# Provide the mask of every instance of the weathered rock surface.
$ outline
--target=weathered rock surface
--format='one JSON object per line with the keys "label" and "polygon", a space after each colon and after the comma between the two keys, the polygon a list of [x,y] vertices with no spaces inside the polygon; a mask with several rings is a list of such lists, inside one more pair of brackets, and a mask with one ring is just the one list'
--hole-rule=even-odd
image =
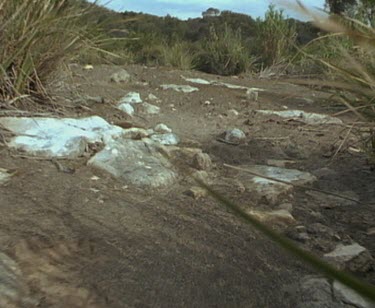
{"label": "weathered rock surface", "polygon": [[234,129],[226,130],[223,134],[221,139],[223,139],[223,141],[228,143],[237,145],[245,142],[246,138],[246,136],[244,132],[241,130],[236,128]]}
{"label": "weathered rock surface", "polygon": [[209,155],[205,153],[196,153],[193,158],[192,160],[192,164],[193,168],[200,170],[207,170],[211,169],[212,165],[212,163],[211,159]]}
{"label": "weathered rock surface", "polygon": [[27,152],[30,155],[49,157],[66,157],[73,158],[83,155],[88,144],[97,142],[101,143],[105,143],[121,136],[123,129],[110,124],[103,119],[97,116],[79,119],[67,118],[60,119],[54,118],[14,118],[8,117],[0,118],[0,123],[9,130],[19,135],[11,139],[9,146],[18,150]]}
{"label": "weathered rock surface", "polygon": [[369,251],[364,247],[356,243],[349,245],[338,245],[335,250],[331,252],[324,255],[327,260],[332,262],[340,267],[338,268],[349,270],[355,272],[367,272],[372,268],[374,261]]}
{"label": "weathered rock surface", "polygon": [[208,194],[207,190],[204,189],[204,188],[197,186],[193,186],[195,187],[192,187],[184,193],[187,195],[192,197],[197,200],[198,199],[200,199],[206,197]]}
{"label": "weathered rock surface", "polygon": [[164,134],[156,134],[151,136],[151,139],[154,141],[159,143],[163,145],[175,145],[179,144],[180,140],[178,136],[176,134],[172,133],[166,133]]}
{"label": "weathered rock surface", "polygon": [[269,115],[275,115],[284,118],[299,120],[300,121],[310,125],[333,124],[341,124],[343,123],[340,119],[323,114],[314,113],[310,113],[300,110],[286,110],[282,111],[266,110],[257,110],[258,113]]}
{"label": "weathered rock surface", "polygon": [[292,215],[291,214],[291,213],[286,210],[280,209],[282,210],[268,211],[262,211],[252,210],[248,211],[248,214],[252,216],[254,218],[261,222],[274,227],[285,228],[296,223],[296,221]]}
{"label": "weathered rock surface", "polygon": [[145,114],[151,115],[155,115],[160,113],[160,107],[159,107],[155,105],[144,102],[144,103],[137,105],[137,110],[142,113]]}
{"label": "weathered rock surface", "polygon": [[131,78],[130,74],[124,69],[122,69],[118,71],[111,75],[110,79],[111,81],[116,83],[129,82]]}
{"label": "weathered rock surface", "polygon": [[154,127],[154,130],[155,132],[164,134],[165,133],[171,133],[172,131],[173,130],[166,125],[162,123],[160,123],[158,124]]}
{"label": "weathered rock surface", "polygon": [[359,295],[354,291],[336,281],[332,283],[325,278],[314,276],[305,276],[300,282],[297,292],[300,299],[296,307],[307,308],[354,308],[352,307],[361,308],[374,308],[375,306],[366,299]]}
{"label": "weathered rock surface", "polygon": [[133,116],[135,112],[135,110],[133,106],[131,105],[133,104],[127,103],[122,103],[118,105],[117,108],[130,116]]}
{"label": "weathered rock surface", "polygon": [[123,103],[134,104],[139,104],[143,102],[139,93],[135,92],[129,92],[128,94],[123,97],[119,100],[119,104],[125,104]]}
{"label": "weathered rock surface", "polygon": [[293,186],[286,183],[298,185],[305,185],[313,182],[317,179],[309,173],[293,169],[280,168],[276,167],[259,165],[255,165],[251,166],[244,166],[244,169],[260,175],[285,182],[283,183],[257,176],[253,175],[250,176],[248,181],[243,183],[248,191],[252,193],[255,199],[266,202],[270,204],[275,204],[280,203],[282,197],[292,192],[293,190]]}
{"label": "weathered rock surface", "polygon": [[168,160],[161,155],[152,141],[146,139],[145,141],[121,140],[108,144],[105,148],[90,159],[89,164],[106,171],[110,173],[117,178],[119,178],[125,182],[143,188],[162,188],[174,184],[177,178],[177,174],[173,169]]}
{"label": "weathered rock surface", "polygon": [[183,85],[169,84],[160,85],[163,90],[169,90],[169,89],[177,91],[177,92],[190,93],[197,91],[199,91],[199,89],[198,88],[187,85]]}

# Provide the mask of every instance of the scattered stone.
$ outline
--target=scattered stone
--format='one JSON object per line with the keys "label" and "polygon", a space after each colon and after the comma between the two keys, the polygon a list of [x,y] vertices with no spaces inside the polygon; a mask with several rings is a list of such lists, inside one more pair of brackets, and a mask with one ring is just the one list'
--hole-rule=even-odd
{"label": "scattered stone", "polygon": [[189,190],[185,192],[185,194],[194,198],[195,199],[200,199],[206,197],[208,193],[204,188],[197,186],[195,186],[189,189]]}
{"label": "scattered stone", "polygon": [[118,104],[117,108],[122,111],[129,115],[129,116],[133,116],[135,112],[135,110],[133,106],[129,103],[123,103],[119,105]]}
{"label": "scattered stone", "polygon": [[128,94],[120,99],[119,104],[127,103],[132,104],[139,104],[143,102],[141,98],[139,93],[135,92],[129,92]]}
{"label": "scattered stone", "polygon": [[332,262],[339,266],[339,268],[349,270],[353,272],[365,272],[369,271],[372,267],[373,263],[373,259],[369,251],[364,247],[356,243],[350,245],[346,245],[339,244],[334,251],[326,254],[324,256],[327,260]]}
{"label": "scattered stone", "polygon": [[257,102],[258,100],[259,93],[259,89],[255,88],[249,88],[250,89],[247,89],[246,93],[246,97],[249,101],[250,100]]}
{"label": "scattered stone", "polygon": [[313,182],[317,179],[309,173],[293,169],[289,169],[259,165],[254,165],[252,166],[244,166],[244,169],[257,174],[270,178],[283,181],[283,183],[257,176],[249,175],[249,181],[245,185],[248,191],[252,193],[254,199],[274,205],[280,203],[282,197],[286,196],[292,192],[294,187],[286,183],[298,185],[306,185]]}
{"label": "scattered stone", "polygon": [[148,130],[140,128],[132,127],[133,128],[125,129],[123,132],[122,137],[124,138],[136,140],[140,140],[144,138],[146,138],[152,135],[153,135],[154,131],[152,130]]}
{"label": "scattered stone", "polygon": [[105,103],[105,99],[103,97],[99,96],[94,97],[92,96],[85,96],[84,98],[85,102],[91,105],[92,104],[101,104]]}
{"label": "scattered stone", "polygon": [[211,82],[204,79],[198,78],[186,78],[182,76],[182,78],[189,82],[197,84],[206,85],[212,84],[211,83]]}
{"label": "scattered stone", "polygon": [[172,131],[172,129],[171,129],[166,125],[162,123],[158,124],[157,124],[154,129],[155,132],[158,133],[164,134],[165,133],[171,133]]}
{"label": "scattered stone", "polygon": [[246,188],[242,182],[238,180],[235,180],[234,183],[235,187],[237,192],[242,193],[244,193],[246,190]]}
{"label": "scattered stone", "polygon": [[247,213],[250,215],[254,218],[261,222],[266,224],[269,225],[277,227],[285,228],[296,223],[296,221],[294,218],[288,211],[284,210],[278,210],[267,212],[252,210],[251,210]]}
{"label": "scattered stone", "polygon": [[89,164],[108,172],[117,178],[121,179],[127,184],[131,184],[141,188],[150,188],[154,189],[168,187],[172,185],[176,182],[177,176],[168,160],[159,153],[152,141],[138,141],[122,139],[111,143],[89,160]]}
{"label": "scattered stone", "polygon": [[148,96],[148,100],[153,101],[159,101],[158,97],[157,97],[153,94],[149,94]]}
{"label": "scattered stone", "polygon": [[296,307],[303,308],[350,308],[354,307],[359,308],[372,308],[375,306],[354,291],[336,281],[332,283],[326,278],[315,276],[305,276],[301,281],[296,293],[298,294],[299,301],[296,305]]}
{"label": "scattered stone", "polygon": [[193,178],[195,178],[200,181],[206,184],[206,185],[210,185],[211,183],[210,177],[208,173],[206,171],[202,170],[197,170],[199,171],[195,171],[192,175]]}
{"label": "scattered stone", "polygon": [[290,119],[297,120],[310,125],[333,124],[341,124],[343,123],[340,119],[332,117],[327,115],[314,113],[308,113],[304,111],[300,110],[286,110],[282,111],[264,110],[257,110],[258,113],[269,115],[274,115]]}
{"label": "scattered stone", "polygon": [[130,74],[124,69],[121,69],[121,70],[111,75],[110,79],[111,81],[116,83],[129,82],[131,78]]}
{"label": "scattered stone", "polygon": [[145,103],[140,104],[137,106],[139,111],[142,113],[151,115],[155,115],[160,113],[160,107],[145,102]]}
{"label": "scattered stone", "polygon": [[11,177],[12,176],[8,171],[8,170],[1,168],[0,169],[0,185],[2,185],[6,183]]}
{"label": "scattered stone", "polygon": [[200,170],[207,170],[211,169],[212,165],[212,163],[211,159],[209,155],[205,153],[198,153],[193,156],[192,164],[193,168]]}
{"label": "scattered stone", "polygon": [[366,308],[374,308],[375,306],[368,301],[350,288],[337,281],[333,281],[333,288],[334,298],[339,301],[349,306],[349,307]]}
{"label": "scattered stone", "polygon": [[221,141],[222,141],[229,144],[238,145],[244,143],[246,139],[246,135],[245,134],[242,130],[236,128],[234,129],[228,130],[226,131],[219,137]]}
{"label": "scattered stone", "polygon": [[227,116],[231,118],[235,118],[239,116],[239,112],[238,111],[234,109],[230,109],[227,113]]}
{"label": "scattered stone", "polygon": [[93,65],[87,64],[89,65],[86,65],[82,68],[85,70],[93,70],[94,69]]}
{"label": "scattered stone", "polygon": [[166,133],[164,134],[156,134],[151,136],[151,139],[154,141],[159,143],[163,145],[175,145],[179,144],[180,140],[178,136],[176,134],[172,133]]}
{"label": "scattered stone", "polygon": [[18,118],[6,117],[0,118],[0,124],[7,129],[18,135],[10,140],[9,147],[26,152],[30,155],[49,157],[64,157],[75,158],[83,155],[89,143],[107,143],[121,136],[123,132],[122,128],[117,126],[111,125],[103,119],[97,116],[79,119],[67,118]]}
{"label": "scattered stone", "polygon": [[296,161],[290,160],[283,160],[269,159],[266,161],[267,165],[277,167],[284,168],[288,166],[296,163]]}
{"label": "scattered stone", "polygon": [[165,84],[160,86],[164,90],[166,90],[170,89],[174,90],[178,92],[189,93],[197,91],[199,91],[199,89],[195,87],[192,87],[188,85],[184,85],[168,84],[169,85]]}

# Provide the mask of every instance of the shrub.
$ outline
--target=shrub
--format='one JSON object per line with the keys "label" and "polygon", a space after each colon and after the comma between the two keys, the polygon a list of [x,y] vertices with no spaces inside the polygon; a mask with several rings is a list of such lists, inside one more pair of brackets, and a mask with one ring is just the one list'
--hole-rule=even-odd
{"label": "shrub", "polygon": [[194,55],[190,44],[186,42],[177,42],[170,46],[164,45],[162,49],[163,61],[164,65],[173,67],[184,70],[189,70],[194,68]]}
{"label": "shrub", "polygon": [[250,54],[250,50],[246,48],[243,42],[240,31],[234,31],[225,24],[223,29],[220,31],[213,27],[210,28],[210,34],[206,42],[202,43],[202,49],[198,57],[198,66],[200,70],[210,73],[222,75],[233,75],[245,72],[252,66],[254,60]]}
{"label": "shrub", "polygon": [[259,54],[264,65],[269,66],[282,62],[288,59],[293,53],[297,35],[295,23],[291,20],[286,20],[282,10],[276,10],[274,6],[270,4],[268,11],[266,12],[264,21],[257,19],[257,25],[255,45],[254,48],[257,54]]}

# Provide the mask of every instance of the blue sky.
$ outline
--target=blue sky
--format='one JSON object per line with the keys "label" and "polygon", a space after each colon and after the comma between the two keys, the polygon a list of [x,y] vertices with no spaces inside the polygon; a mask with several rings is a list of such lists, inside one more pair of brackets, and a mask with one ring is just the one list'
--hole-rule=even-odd
{"label": "blue sky", "polygon": [[[160,16],[164,16],[168,14],[183,19],[198,17],[200,17],[202,12],[211,7],[217,8],[221,10],[229,10],[236,12],[248,14],[254,17],[263,17],[266,10],[271,1],[265,0],[100,0],[99,3],[117,11],[131,11],[142,12]],[[324,4],[325,0],[304,0],[303,3],[308,6],[312,6],[322,8]],[[295,12],[286,10],[286,14],[292,17],[298,17]],[[94,0],[88,0],[92,2]]]}

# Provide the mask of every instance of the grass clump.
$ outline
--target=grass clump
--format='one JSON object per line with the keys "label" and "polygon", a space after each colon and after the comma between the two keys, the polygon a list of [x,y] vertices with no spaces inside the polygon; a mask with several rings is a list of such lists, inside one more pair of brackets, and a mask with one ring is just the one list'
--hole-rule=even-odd
{"label": "grass clump", "polygon": [[234,75],[242,73],[249,70],[255,59],[251,56],[249,48],[246,47],[240,33],[242,32],[233,30],[225,24],[223,29],[219,31],[214,27],[211,27],[209,36],[206,42],[202,43],[202,50],[198,56],[198,65],[201,71],[222,75]]}
{"label": "grass clump", "polygon": [[256,54],[260,55],[263,65],[269,66],[281,63],[287,61],[288,58],[295,53],[294,46],[296,42],[297,32],[295,23],[291,20],[287,20],[284,16],[283,10],[276,10],[274,6],[270,5],[263,21],[257,19],[257,25],[255,45]]}
{"label": "grass clump", "polygon": [[90,24],[85,24],[84,17],[89,7],[82,2],[67,0],[56,1],[52,0],[0,0],[0,97],[6,100],[25,94],[37,97],[47,97],[45,87],[46,83],[64,61],[73,58],[77,52],[90,45],[89,32]]}
{"label": "grass clump", "polygon": [[177,68],[183,70],[190,70],[194,68],[195,55],[192,49],[192,46],[185,42],[176,42],[169,46],[165,44],[162,48],[162,54],[164,65]]}

